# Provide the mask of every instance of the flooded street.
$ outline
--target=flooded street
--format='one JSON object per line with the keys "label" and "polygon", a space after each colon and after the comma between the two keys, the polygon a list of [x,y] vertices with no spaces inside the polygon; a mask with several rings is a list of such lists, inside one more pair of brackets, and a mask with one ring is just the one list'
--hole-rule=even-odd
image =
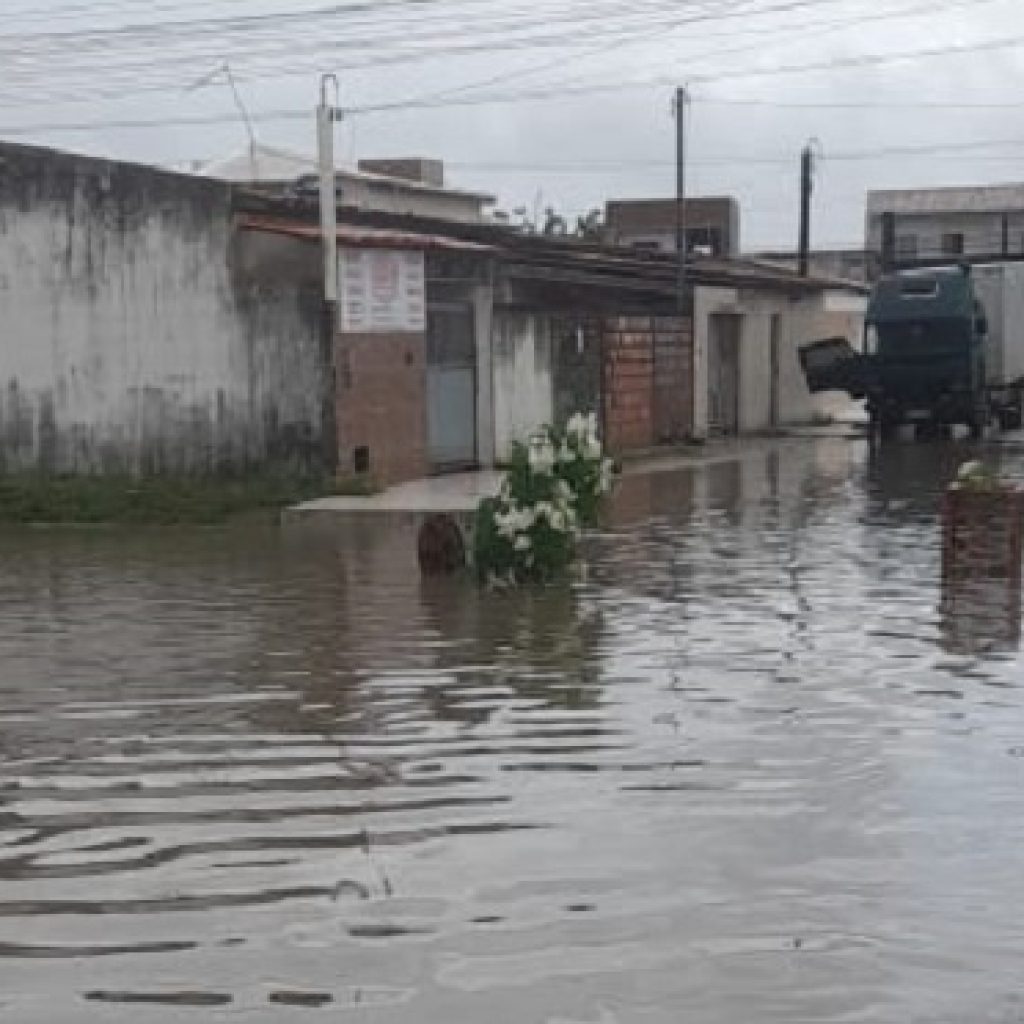
{"label": "flooded street", "polygon": [[[587,543],[587,571],[571,587],[484,595],[464,581],[421,582],[410,527],[296,525],[283,530],[20,531],[0,536],[0,1017],[4,1023],[362,1020],[391,1024],[599,1024],[1024,1021],[1024,872],[1024,657],[1020,652],[1020,607],[1004,592],[942,593],[938,494],[967,455],[958,447],[899,445],[873,459],[858,441],[785,442],[706,469],[627,477],[616,494],[607,531]],[[1004,455],[1003,471],[1024,475],[1024,452]]]}

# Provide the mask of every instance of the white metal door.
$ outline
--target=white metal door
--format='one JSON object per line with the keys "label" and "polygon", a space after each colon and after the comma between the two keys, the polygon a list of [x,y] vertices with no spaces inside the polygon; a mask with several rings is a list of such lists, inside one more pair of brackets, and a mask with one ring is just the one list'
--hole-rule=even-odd
{"label": "white metal door", "polygon": [[429,456],[433,469],[440,470],[469,467],[477,462],[476,415],[476,354],[473,309],[468,305],[453,304],[442,306],[432,306],[427,313],[427,403]]}

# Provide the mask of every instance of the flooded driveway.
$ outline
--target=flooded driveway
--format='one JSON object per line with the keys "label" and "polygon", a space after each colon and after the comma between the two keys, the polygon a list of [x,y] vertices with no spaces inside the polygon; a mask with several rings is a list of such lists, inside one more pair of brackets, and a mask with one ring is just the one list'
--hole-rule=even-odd
{"label": "flooded driveway", "polygon": [[[705,470],[630,477],[619,487],[609,529],[588,545],[587,573],[570,588],[487,595],[464,583],[423,584],[414,567],[412,533],[402,526],[229,531],[21,532],[0,538],[0,1020],[10,1023],[335,1020],[444,1024],[946,1022],[1023,1020],[1024,702],[1019,606],[1004,592],[942,593],[937,495],[965,454],[952,448],[899,446],[872,461],[856,442],[792,442]],[[1006,455],[1004,468],[1024,472],[1024,455]]]}

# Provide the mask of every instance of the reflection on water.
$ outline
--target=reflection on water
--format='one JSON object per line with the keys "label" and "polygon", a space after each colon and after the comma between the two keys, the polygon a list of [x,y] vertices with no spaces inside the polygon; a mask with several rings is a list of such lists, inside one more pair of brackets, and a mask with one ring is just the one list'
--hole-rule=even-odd
{"label": "reflection on water", "polygon": [[628,476],[615,496],[606,530],[586,541],[587,569],[570,587],[486,595],[459,581],[419,579],[412,523],[306,526],[285,531],[26,532],[0,537],[0,1019],[11,1022],[280,1020],[288,1016],[404,1022],[948,1021],[1020,1019],[1019,852],[1024,835],[1021,609],[1002,593],[942,591],[937,497],[961,456],[946,446],[896,446],[871,457],[856,443],[790,443],[703,471]]}
{"label": "reflection on water", "polygon": [[979,654],[1018,651],[1021,643],[1022,612],[1020,582],[1014,578],[964,578],[948,574],[943,577],[941,607],[944,646],[948,652],[956,654]]}

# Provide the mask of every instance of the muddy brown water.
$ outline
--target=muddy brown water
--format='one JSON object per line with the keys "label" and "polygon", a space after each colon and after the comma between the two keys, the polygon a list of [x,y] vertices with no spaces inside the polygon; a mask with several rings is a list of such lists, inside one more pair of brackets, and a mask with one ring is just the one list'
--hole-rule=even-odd
{"label": "muddy brown water", "polygon": [[[511,1024],[589,1022],[943,1022],[1024,1020],[1024,701],[1019,609],[1001,588],[944,594],[939,579],[938,491],[965,453],[953,448],[900,446],[873,460],[854,442],[791,443],[707,470],[632,477],[619,487],[607,530],[588,543],[586,576],[548,591],[485,595],[463,582],[419,580],[412,532],[403,525],[200,531],[17,531],[0,537],[0,1021],[14,1023],[318,1020]],[[1024,455],[1005,454],[1005,469],[1024,473]]]}

